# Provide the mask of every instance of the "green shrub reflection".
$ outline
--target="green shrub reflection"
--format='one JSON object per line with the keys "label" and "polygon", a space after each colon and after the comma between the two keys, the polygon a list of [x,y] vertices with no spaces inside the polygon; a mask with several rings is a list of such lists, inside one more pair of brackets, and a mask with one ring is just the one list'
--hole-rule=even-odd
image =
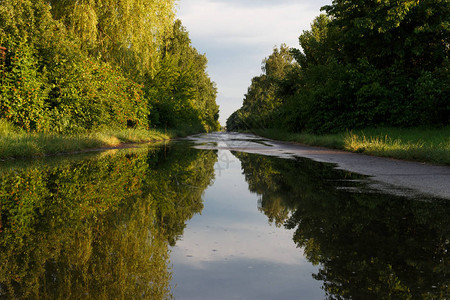
{"label": "green shrub reflection", "polygon": [[26,168],[10,168],[0,173],[0,298],[24,298],[129,299],[138,298],[161,299],[170,298],[169,244],[173,244],[183,231],[186,221],[203,208],[201,195],[214,177],[215,153],[188,149],[170,148],[121,150],[116,153],[108,152],[87,159],[62,163],[56,166],[45,165]]}
{"label": "green shrub reflection", "polygon": [[259,208],[274,224],[294,230],[293,241],[303,249],[308,260],[320,266],[320,271],[312,277],[323,282],[323,288],[330,299],[445,299],[449,295],[450,269],[448,253],[450,236],[450,203],[444,200],[434,199],[409,199],[405,197],[381,194],[370,189],[361,176],[334,169],[332,165],[323,164],[308,160],[289,160],[239,153],[233,153],[240,159],[250,190],[260,195]]}

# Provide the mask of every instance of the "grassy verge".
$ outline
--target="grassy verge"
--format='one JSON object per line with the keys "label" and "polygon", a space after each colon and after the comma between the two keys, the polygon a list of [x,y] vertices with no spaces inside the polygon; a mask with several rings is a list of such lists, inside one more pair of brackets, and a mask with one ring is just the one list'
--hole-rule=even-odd
{"label": "grassy verge", "polygon": [[163,130],[152,130],[136,129],[116,130],[108,129],[96,132],[81,134],[67,135],[55,134],[25,133],[5,122],[0,119],[0,159],[4,159],[24,157],[37,157],[52,154],[74,152],[93,148],[112,147],[117,146],[123,143],[140,143],[158,141],[163,141],[182,134],[174,131],[166,132]]}
{"label": "grassy verge", "polygon": [[316,135],[301,133],[291,133],[280,130],[271,129],[261,130],[255,130],[256,134],[270,138],[280,140],[296,142],[312,145],[345,150],[353,152],[363,153],[373,155],[440,164],[450,165],[450,126],[442,128],[386,128],[368,129],[345,132],[336,134],[320,135]]}

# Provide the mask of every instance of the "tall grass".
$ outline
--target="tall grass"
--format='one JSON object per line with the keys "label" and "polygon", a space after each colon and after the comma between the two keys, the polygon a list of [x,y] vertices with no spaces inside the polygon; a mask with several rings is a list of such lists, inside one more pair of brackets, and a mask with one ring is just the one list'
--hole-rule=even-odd
{"label": "tall grass", "polygon": [[442,128],[372,128],[325,135],[317,135],[302,133],[290,133],[285,131],[272,129],[258,130],[255,133],[269,138],[302,143],[310,145],[320,146],[379,156],[449,165],[450,165],[450,126]]}
{"label": "tall grass", "polygon": [[7,122],[0,119],[0,159],[16,158],[23,157],[37,157],[47,155],[80,151],[87,149],[118,146],[123,143],[139,143],[168,140],[176,133],[165,133],[160,130],[128,129],[119,130],[105,129],[96,132],[70,135],[31,133],[26,133]]}
{"label": "tall grass", "polygon": [[369,129],[353,132],[348,132],[345,137],[344,142],[345,145],[344,149],[349,151],[366,153],[373,155],[420,161],[444,164],[450,165],[450,126],[438,129],[422,128],[413,128],[409,129],[399,128],[389,128]]}

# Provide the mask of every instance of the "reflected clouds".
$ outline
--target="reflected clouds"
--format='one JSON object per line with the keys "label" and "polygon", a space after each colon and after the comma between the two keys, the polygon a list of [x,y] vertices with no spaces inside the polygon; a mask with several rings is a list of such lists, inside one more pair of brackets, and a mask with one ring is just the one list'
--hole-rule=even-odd
{"label": "reflected clouds", "polygon": [[[296,247],[292,240],[293,232],[288,230],[265,226],[255,225],[251,223],[243,223],[232,226],[193,228],[185,233],[182,241],[177,242],[177,249],[172,255],[173,260],[178,255],[177,259],[183,260],[183,264],[189,265],[197,269],[203,269],[207,268],[208,263],[215,261],[256,260],[256,261],[299,266],[309,264],[303,256],[303,250]],[[277,253],[276,257],[273,253]]]}
{"label": "reflected clouds", "polygon": [[[231,157],[226,167],[219,161],[215,164],[216,174],[216,180],[213,186],[207,189],[204,196],[205,205],[201,216],[196,216],[190,221],[182,238],[177,244],[171,258],[178,263],[187,264],[200,269],[206,268],[207,263],[214,261],[245,259],[279,263],[289,265],[300,265],[308,263],[303,256],[302,249],[298,249],[292,241],[292,232],[269,224],[265,215],[258,211],[258,195],[250,192],[242,174],[239,161],[228,151],[218,151],[218,157]],[[274,252],[280,255],[273,256]],[[220,170],[220,176],[216,173]]]}
{"label": "reflected clouds", "polygon": [[[264,261],[244,259],[246,260],[237,259],[232,261],[213,261],[206,265],[204,269],[196,269],[186,265],[178,265],[174,277],[175,281],[178,276],[183,276],[185,281],[182,285],[176,285],[173,291],[176,299],[249,299],[300,299],[307,299],[312,300],[325,298],[325,294],[320,288],[320,282],[314,281],[308,273],[299,274],[298,265],[282,265]],[[311,266],[303,266],[302,270],[313,269]],[[199,296],[198,286],[204,287],[201,291],[201,296]],[[211,275],[205,277],[205,273]]]}
{"label": "reflected clouds", "polygon": [[201,297],[205,299],[295,299],[299,294],[308,295],[307,299],[323,299],[324,295],[319,282],[313,279],[312,274],[318,272],[318,268],[307,261],[303,254],[303,249],[297,248],[292,239],[293,231],[278,227],[269,224],[266,216],[258,210],[258,195],[249,191],[248,185],[242,172],[240,162],[231,152],[219,150],[217,156],[230,158],[225,166],[219,159],[215,166],[216,178],[215,183],[206,190],[204,196],[204,208],[201,215],[196,215],[189,221],[182,237],[172,249],[171,256],[173,274],[174,296],[178,299],[199,299],[199,291],[195,287],[202,287]]}

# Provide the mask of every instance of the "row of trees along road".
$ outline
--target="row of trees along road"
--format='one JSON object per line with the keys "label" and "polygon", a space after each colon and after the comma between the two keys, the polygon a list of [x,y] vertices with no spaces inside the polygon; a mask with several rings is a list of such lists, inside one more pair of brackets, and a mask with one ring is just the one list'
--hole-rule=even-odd
{"label": "row of trees along road", "polygon": [[179,127],[188,128],[192,131],[209,131],[218,129],[218,107],[216,103],[216,88],[206,72],[207,59],[193,48],[186,29],[175,18],[174,8],[175,0],[29,0],[1,0],[0,5],[0,46],[7,48],[6,58],[0,61],[0,117],[30,132],[55,132],[68,133],[88,131],[104,127],[116,128],[137,127]]}
{"label": "row of trees along road", "polygon": [[450,86],[448,53],[450,49],[450,2],[443,0],[427,0],[417,1],[407,0],[391,1],[333,0],[331,5],[321,7],[324,12],[313,21],[311,29],[302,33],[299,38],[301,49],[290,49],[283,45],[262,62],[263,74],[253,78],[241,108],[233,113],[226,122],[229,130],[256,128],[279,128],[293,132],[304,131],[316,133],[334,132],[363,127],[390,126],[449,125],[450,107]]}

